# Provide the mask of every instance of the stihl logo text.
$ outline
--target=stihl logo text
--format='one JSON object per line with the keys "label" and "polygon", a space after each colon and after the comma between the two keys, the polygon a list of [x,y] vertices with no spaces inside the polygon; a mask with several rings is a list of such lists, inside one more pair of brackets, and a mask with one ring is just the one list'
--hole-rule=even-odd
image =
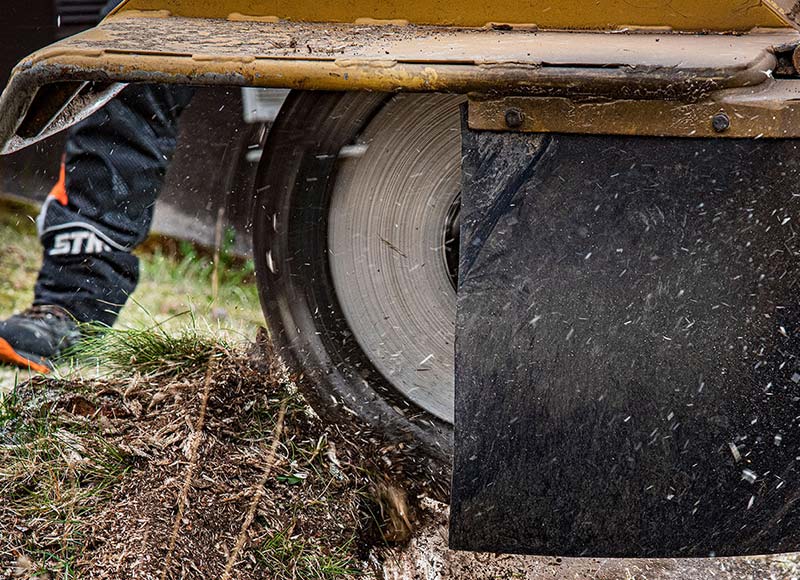
{"label": "stihl logo text", "polygon": [[111,248],[92,232],[86,231],[78,231],[74,232],[62,233],[55,236],[54,247],[49,251],[49,255],[65,255],[92,254],[111,251]]}

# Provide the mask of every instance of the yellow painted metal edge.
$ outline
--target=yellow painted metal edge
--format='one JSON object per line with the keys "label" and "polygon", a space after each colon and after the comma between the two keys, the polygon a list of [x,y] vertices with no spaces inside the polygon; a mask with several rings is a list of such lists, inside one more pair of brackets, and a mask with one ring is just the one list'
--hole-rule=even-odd
{"label": "yellow painted metal edge", "polygon": [[[194,58],[190,55],[141,54],[119,53],[109,50],[73,50],[63,45],[56,45],[37,53],[17,67],[0,99],[0,153],[9,153],[20,149],[74,123],[85,116],[70,108],[71,117],[62,119],[42,134],[29,138],[17,135],[17,130],[41,87],[55,82],[86,81],[108,84],[129,82],[268,87],[310,90],[331,90],[335,91],[364,90],[384,92],[408,91],[415,92],[493,92],[500,86],[505,90],[523,93],[538,89],[556,91],[593,82],[598,91],[618,90],[631,82],[621,76],[596,80],[580,78],[580,71],[567,70],[566,75],[575,74],[575,79],[564,78],[564,71],[553,71],[539,67],[484,67],[472,65],[352,61],[295,60],[284,58]],[[655,78],[656,83],[663,84],[663,79]],[[103,87],[100,92],[107,96],[107,90]],[[644,87],[648,81],[640,78]]]}
{"label": "yellow painted metal edge", "polygon": [[322,2],[315,0],[218,0],[211,2],[200,2],[196,0],[128,0],[114,12],[118,14],[128,11],[161,11],[175,16],[217,18],[288,20],[314,22],[354,23],[360,21],[385,22],[472,27],[489,26],[493,23],[504,23],[545,29],[598,30],[615,30],[627,28],[664,27],[682,31],[748,31],[757,27],[775,28],[791,26],[783,11],[774,0],[757,0],[749,3],[738,0],[664,0],[633,3],[627,0],[594,0],[589,2],[581,0],[530,0],[526,2],[515,0],[444,2],[437,0],[357,0]]}
{"label": "yellow painted metal edge", "polygon": [[[642,99],[670,98],[697,101],[713,89],[762,83],[766,77],[762,73],[775,67],[775,58],[770,45],[755,43],[753,59],[747,61],[747,68],[728,67],[724,70],[698,68],[687,71],[677,67],[601,67],[539,66],[535,63],[479,63],[473,59],[451,61],[440,55],[441,61],[391,60],[391,56],[364,58],[307,57],[303,51],[261,55],[251,48],[264,38],[249,26],[243,27],[256,36],[250,47],[250,53],[240,55],[233,49],[226,55],[215,53],[214,42],[223,42],[225,47],[238,46],[236,33],[222,38],[218,32],[207,40],[203,34],[186,34],[165,53],[159,52],[160,44],[148,35],[159,29],[144,22],[127,23],[148,42],[130,44],[122,50],[116,47],[109,22],[105,25],[37,52],[18,66],[0,100],[0,147],[4,153],[16,150],[76,121],[79,114],[74,106],[62,110],[69,112],[39,131],[38,115],[27,115],[31,107],[43,86],[64,81],[89,81],[102,83],[94,92],[107,96],[108,84],[128,82],[270,87],[311,90],[413,91],[563,96],[581,95],[609,99],[630,98],[631,93]],[[797,33],[763,36],[755,34],[740,37],[742,42],[758,38],[787,38],[784,44],[797,41]],[[35,107],[42,111],[59,111],[60,104],[49,98],[47,107]],[[465,42],[456,31],[443,30],[441,34],[455,36],[453,42]],[[570,33],[557,32],[548,35],[570,39]],[[224,22],[204,20],[215,23],[216,28],[224,28]],[[82,94],[83,102],[91,102],[91,95]],[[693,35],[686,41],[698,42],[701,38]],[[485,35],[503,34],[495,31],[483,31]],[[611,41],[613,35],[597,34]],[[740,40],[732,37],[724,46]],[[23,117],[33,121],[20,125]]]}
{"label": "yellow painted metal edge", "polygon": [[[631,80],[621,75],[599,75],[596,80],[583,78],[580,70],[560,69],[526,66],[508,66],[486,67],[476,65],[409,63],[353,59],[345,60],[311,60],[280,58],[241,58],[217,56],[202,59],[186,55],[116,53],[110,51],[84,52],[55,50],[38,54],[30,67],[20,71],[12,77],[12,84],[21,76],[34,77],[41,69],[49,68],[47,75],[49,79],[212,85],[244,86],[337,91],[362,90],[386,92],[492,92],[501,87],[503,91],[523,93],[575,87],[577,83],[595,87],[598,92],[610,91],[630,84]],[[639,79],[641,87],[647,87],[648,76]],[[731,82],[730,78],[719,78],[709,82]],[[666,81],[655,76],[655,82],[665,86]],[[745,71],[744,78],[749,78],[749,71]],[[733,82],[742,82],[734,75]]]}

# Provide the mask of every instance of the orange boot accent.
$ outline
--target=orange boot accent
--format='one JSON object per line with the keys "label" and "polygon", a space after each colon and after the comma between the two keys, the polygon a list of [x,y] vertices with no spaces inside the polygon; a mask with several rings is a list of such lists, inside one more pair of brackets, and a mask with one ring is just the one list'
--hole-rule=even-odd
{"label": "orange boot accent", "polygon": [[49,195],[57,200],[62,206],[66,206],[68,203],[68,196],[65,183],[65,163],[62,161],[60,168],[59,179],[51,190]]}
{"label": "orange boot accent", "polygon": [[16,365],[25,368],[30,368],[30,369],[43,374],[48,374],[51,369],[45,365],[30,360],[18,354],[8,342],[4,339],[0,338],[0,361]]}

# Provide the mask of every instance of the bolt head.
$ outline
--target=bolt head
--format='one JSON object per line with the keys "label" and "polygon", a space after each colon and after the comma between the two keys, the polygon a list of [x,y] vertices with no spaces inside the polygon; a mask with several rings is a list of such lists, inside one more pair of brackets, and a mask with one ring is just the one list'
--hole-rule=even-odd
{"label": "bolt head", "polygon": [[723,112],[721,112],[714,115],[712,119],[712,126],[715,132],[721,133],[727,130],[730,126],[730,120],[727,114]]}
{"label": "bolt head", "polygon": [[524,113],[520,109],[516,108],[509,108],[505,113],[505,119],[506,125],[510,128],[517,128],[521,127],[524,121]]}

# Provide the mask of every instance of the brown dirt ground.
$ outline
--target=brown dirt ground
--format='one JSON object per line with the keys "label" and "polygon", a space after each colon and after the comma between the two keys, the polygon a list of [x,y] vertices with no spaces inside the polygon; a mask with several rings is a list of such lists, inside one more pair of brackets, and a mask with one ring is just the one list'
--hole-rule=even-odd
{"label": "brown dirt ground", "polygon": [[[367,574],[378,565],[369,548],[407,539],[414,516],[406,498],[425,492],[432,482],[409,463],[401,446],[387,445],[356,425],[327,427],[309,411],[285,377],[263,358],[223,351],[205,369],[170,377],[60,381],[38,378],[17,389],[17,424],[33,424],[45,415],[79,439],[47,468],[60,469],[67,475],[55,478],[66,488],[88,491],[89,500],[50,501],[56,515],[22,509],[17,499],[31,493],[53,496],[53,489],[37,489],[37,482],[16,473],[16,480],[0,469],[0,541],[0,578],[35,575],[45,570],[48,577],[136,579],[165,578],[224,578],[226,566],[233,565],[229,578],[336,578]],[[95,458],[87,448],[99,439],[120,455],[125,471],[109,485],[84,468]],[[0,434],[0,463],[7,463],[16,443],[12,431]],[[199,424],[206,388],[208,408]],[[256,499],[252,522],[243,526]],[[280,420],[280,406],[286,406],[285,417]],[[279,421],[279,440],[274,438]],[[237,556],[237,541],[243,545]]]}

